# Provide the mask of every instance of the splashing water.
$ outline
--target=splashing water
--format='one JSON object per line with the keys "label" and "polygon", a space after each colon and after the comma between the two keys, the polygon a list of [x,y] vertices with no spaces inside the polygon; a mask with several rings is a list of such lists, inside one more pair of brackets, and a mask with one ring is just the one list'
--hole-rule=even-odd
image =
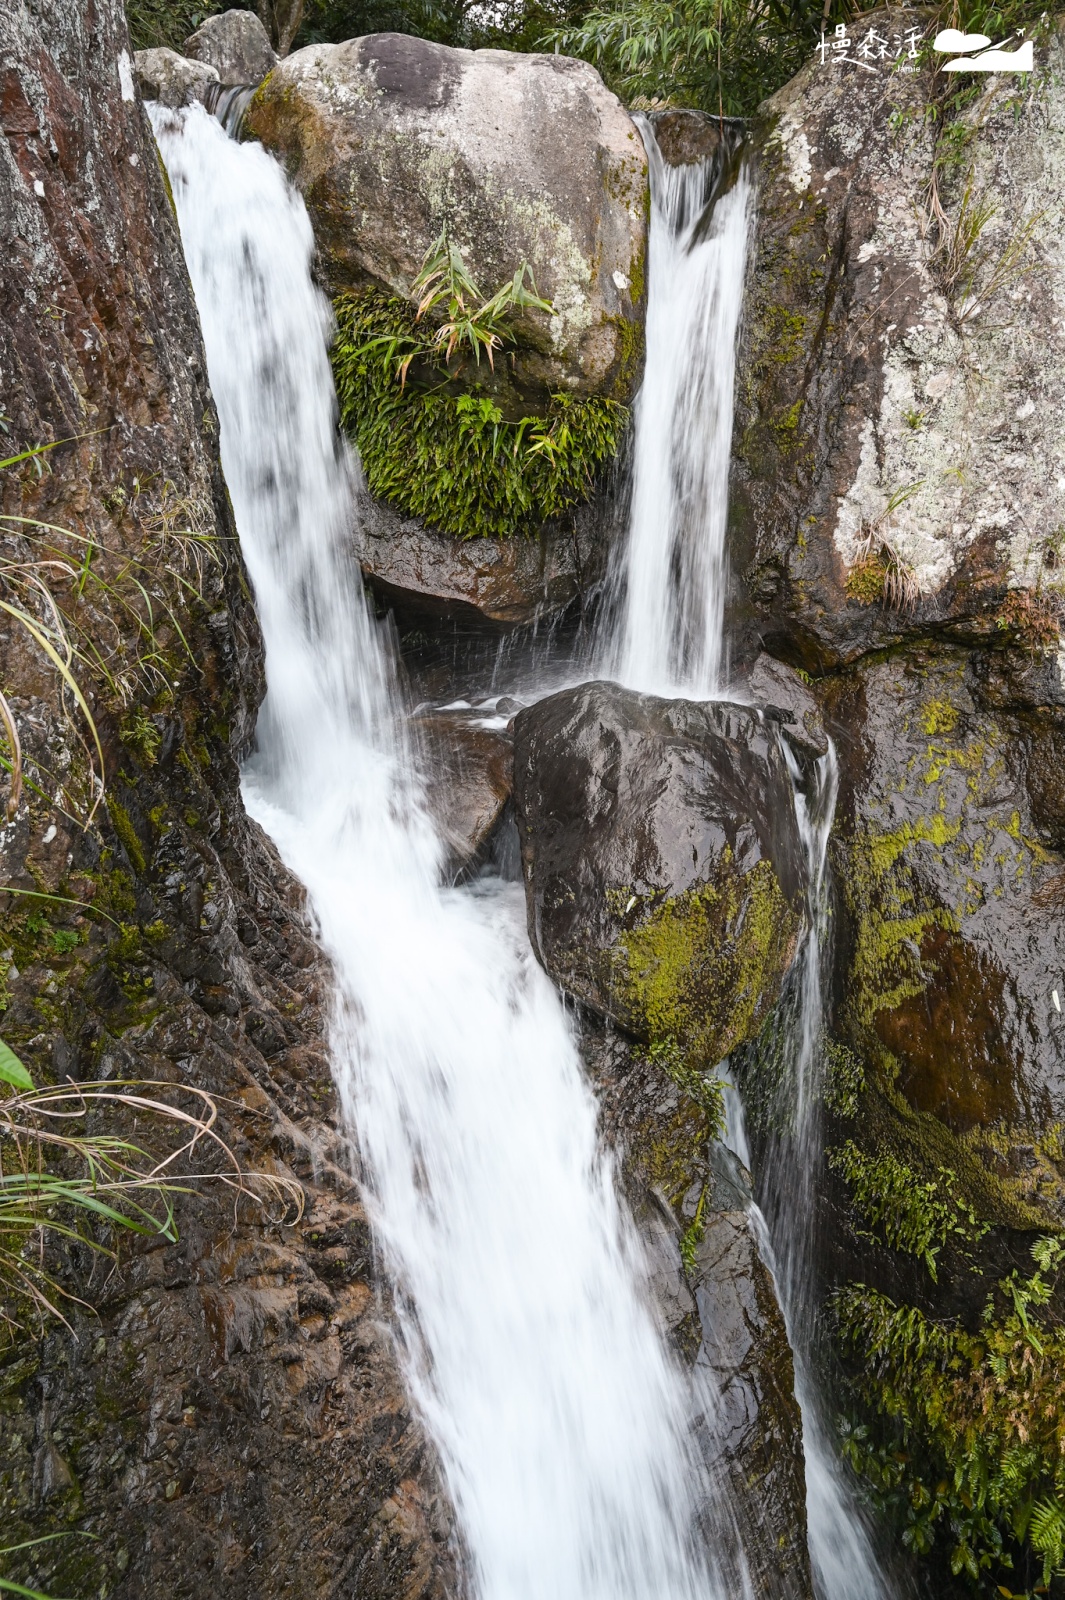
{"label": "splashing water", "polygon": [[636,403],[632,502],[628,538],[613,569],[600,652],[600,671],[630,687],[667,696],[688,693],[705,699],[717,693],[723,673],[723,616],[727,571],[725,550],[736,343],[753,206],[752,185],[742,165],[730,189],[715,199],[721,168],[714,160],[676,168],[665,165],[649,122],[638,118],[650,164],[652,202],[649,240],[645,375]]}
{"label": "splashing water", "polygon": [[406,755],[384,655],[367,612],[347,544],[352,505],[347,460],[336,444],[335,401],[326,352],[328,310],[310,281],[311,229],[301,201],[261,147],[233,144],[200,107],[153,117],[173,189],[220,415],[222,459],[265,637],[268,690],[244,784],[246,802],[307,888],[320,939],[334,966],[333,1070],[359,1142],[371,1215],[397,1288],[399,1330],[410,1389],[441,1454],[476,1600],[713,1600],[725,1593],[694,1531],[711,1491],[688,1442],[689,1396],[647,1307],[644,1264],[631,1221],[617,1199],[610,1163],[597,1151],[595,1112],[560,1000],[528,949],[520,887],[487,882],[477,892],[440,889],[441,852]]}

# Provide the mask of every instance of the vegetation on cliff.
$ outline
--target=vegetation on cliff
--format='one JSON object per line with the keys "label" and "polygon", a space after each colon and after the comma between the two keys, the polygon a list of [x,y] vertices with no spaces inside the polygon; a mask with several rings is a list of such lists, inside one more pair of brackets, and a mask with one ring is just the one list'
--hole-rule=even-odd
{"label": "vegetation on cliff", "polygon": [[1049,1310],[1065,1256],[1065,1240],[1044,1237],[1031,1246],[1036,1271],[1023,1279],[1016,1270],[999,1283],[975,1332],[934,1320],[861,1283],[839,1290],[834,1303],[842,1347],[850,1358],[850,1388],[867,1421],[846,1428],[844,1450],[870,1484],[881,1507],[902,1523],[905,1546],[920,1556],[948,1543],[950,1569],[979,1587],[986,1572],[1000,1576],[999,1594],[1012,1593],[1001,1577],[1016,1570],[1026,1588],[1065,1571],[1065,1337]]}
{"label": "vegetation on cliff", "polygon": [[587,499],[597,475],[615,456],[629,415],[626,406],[607,398],[576,399],[565,393],[554,394],[545,413],[507,421],[491,392],[477,384],[460,390],[452,384],[448,364],[448,341],[439,345],[439,327],[421,321],[411,303],[375,290],[340,294],[334,302],[338,331],[331,355],[343,427],[358,447],[370,490],[446,533],[462,539],[480,536],[506,537],[535,530],[538,525]]}

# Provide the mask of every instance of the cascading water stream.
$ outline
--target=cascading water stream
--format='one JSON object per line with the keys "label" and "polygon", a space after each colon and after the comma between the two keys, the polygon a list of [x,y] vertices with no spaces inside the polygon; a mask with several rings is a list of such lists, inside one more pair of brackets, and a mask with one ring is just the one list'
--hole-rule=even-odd
{"label": "cascading water stream", "polygon": [[438,1448],[459,1523],[469,1589],[478,1600],[721,1600],[748,1592],[734,1578],[726,1591],[698,1534],[712,1487],[689,1441],[690,1397],[648,1309],[643,1255],[596,1139],[596,1112],[558,995],[529,952],[520,887],[489,882],[472,892],[439,888],[441,853],[407,757],[385,656],[365,607],[347,543],[351,512],[348,465],[337,445],[333,388],[326,354],[327,308],[310,281],[311,229],[302,204],[262,148],[233,144],[200,107],[153,117],[173,188],[220,418],[223,462],[265,638],[267,691],[244,784],[247,803],[302,882],[335,974],[334,1073],[359,1144],[368,1203],[397,1291],[399,1329],[410,1389]]}
{"label": "cascading water stream", "polygon": [[[645,376],[635,409],[634,473],[629,535],[612,574],[598,649],[600,669],[642,692],[708,698],[720,693],[727,668],[724,637],[729,466],[731,453],[735,356],[755,198],[742,158],[730,188],[717,197],[728,152],[724,139],[717,160],[676,168],[665,165],[649,124],[640,119],[649,158],[652,197]],[[765,1164],[766,1215],[753,1206],[752,1221],[777,1287],[794,1355],[797,1397],[803,1418],[810,1556],[819,1600],[887,1600],[888,1593],[827,1427],[814,1373],[813,1236],[810,1220],[817,1213],[813,1184],[820,1157],[820,1039],[822,1024],[822,964],[828,936],[827,845],[835,808],[837,771],[832,747],[807,783],[785,742],[809,884],[809,927],[783,1012],[790,1063],[790,1137],[776,1142]],[[729,1092],[730,1136],[742,1161],[749,1165],[739,1097]]]}
{"label": "cascading water stream", "polygon": [[627,686],[662,695],[690,694],[703,699],[717,692],[725,668],[723,616],[727,568],[725,556],[735,360],[753,197],[751,182],[743,164],[726,192],[715,199],[723,168],[739,154],[723,140],[718,160],[671,168],[663,161],[649,121],[639,118],[651,174],[645,374],[637,401],[629,535],[614,564],[599,646],[599,671]]}

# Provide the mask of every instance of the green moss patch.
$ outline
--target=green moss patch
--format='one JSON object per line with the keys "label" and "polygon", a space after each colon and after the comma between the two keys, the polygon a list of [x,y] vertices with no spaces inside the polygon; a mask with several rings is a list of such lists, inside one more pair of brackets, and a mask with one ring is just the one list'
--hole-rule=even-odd
{"label": "green moss patch", "polygon": [[412,373],[401,386],[394,343],[419,334],[413,305],[378,290],[342,293],[334,302],[338,331],[331,354],[343,428],[357,446],[371,492],[459,539],[535,533],[541,524],[589,499],[597,477],[616,454],[628,420],[628,408],[612,399],[553,394],[545,414],[507,421],[487,388],[457,392],[448,372]]}
{"label": "green moss patch", "polygon": [[785,897],[770,862],[762,859],[746,876],[737,870],[730,852],[725,851],[716,882],[663,901],[638,928],[623,935],[612,953],[611,987],[627,1017],[627,1025],[652,1042],[676,1044],[694,1069],[713,1066],[743,1041],[752,1037],[762,1016],[770,1006],[794,954],[800,917]]}

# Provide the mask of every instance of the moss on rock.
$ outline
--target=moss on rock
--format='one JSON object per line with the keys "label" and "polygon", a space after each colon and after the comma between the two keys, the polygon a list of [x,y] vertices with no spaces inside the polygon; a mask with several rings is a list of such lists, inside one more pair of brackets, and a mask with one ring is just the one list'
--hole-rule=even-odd
{"label": "moss on rock", "polygon": [[782,891],[771,863],[764,858],[747,874],[739,871],[730,850],[723,852],[714,882],[662,901],[638,927],[621,935],[611,954],[611,986],[627,1025],[647,1041],[678,1044],[690,1063],[710,1068],[756,1030],[758,1020],[794,955],[801,919]]}

